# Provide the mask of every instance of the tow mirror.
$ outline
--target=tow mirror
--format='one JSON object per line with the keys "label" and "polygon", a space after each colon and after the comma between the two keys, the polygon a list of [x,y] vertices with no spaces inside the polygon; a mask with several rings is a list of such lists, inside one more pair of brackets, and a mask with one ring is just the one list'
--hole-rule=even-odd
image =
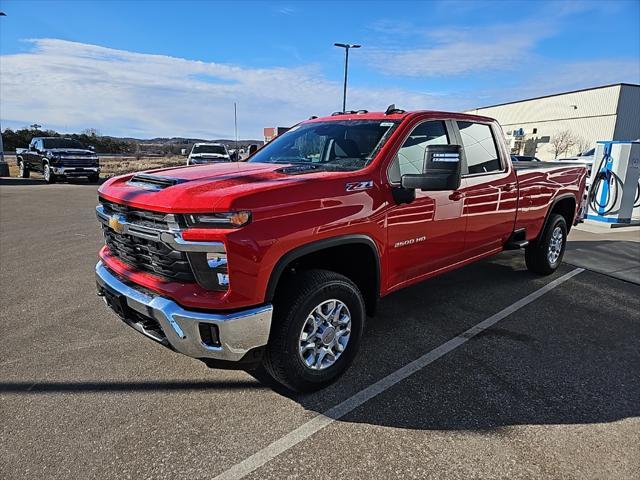
{"label": "tow mirror", "polygon": [[412,190],[419,189],[423,191],[437,191],[456,190],[460,187],[461,179],[461,147],[458,145],[432,145],[426,147],[423,169],[423,173],[419,174],[406,174],[401,176],[401,184],[403,188]]}

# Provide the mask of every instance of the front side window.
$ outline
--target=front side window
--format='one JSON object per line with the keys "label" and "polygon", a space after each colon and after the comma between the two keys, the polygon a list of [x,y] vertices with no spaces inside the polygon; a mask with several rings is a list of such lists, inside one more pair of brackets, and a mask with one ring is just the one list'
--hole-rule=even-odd
{"label": "front side window", "polygon": [[402,175],[409,174],[419,174],[423,173],[423,169],[426,151],[426,147],[430,145],[447,145],[449,142],[444,121],[428,121],[420,124],[414,129],[399,150],[389,169],[389,179],[391,183],[400,183]]}
{"label": "front side window", "polygon": [[249,162],[293,164],[307,164],[316,169],[321,169],[339,171],[349,171],[361,169],[368,165],[390,135],[397,123],[393,121],[369,120],[356,120],[344,121],[336,120],[324,122],[313,122],[296,126],[284,134],[277,137],[252,156]]}
{"label": "front side window", "polygon": [[501,171],[502,165],[497,150],[491,127],[486,124],[459,121],[457,124],[460,132],[469,174],[477,174]]}

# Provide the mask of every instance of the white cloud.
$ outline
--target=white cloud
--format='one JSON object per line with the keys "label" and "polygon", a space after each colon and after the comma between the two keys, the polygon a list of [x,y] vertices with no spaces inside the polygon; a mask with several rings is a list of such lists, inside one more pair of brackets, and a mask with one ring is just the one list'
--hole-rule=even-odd
{"label": "white cloud", "polygon": [[[342,84],[325,78],[315,66],[292,68],[246,68],[236,65],[203,62],[160,55],[144,54],[55,39],[35,39],[32,52],[1,56],[0,87],[3,124],[21,122],[25,125],[33,122],[70,131],[94,126],[105,134],[142,137],[167,136],[233,137],[233,102],[238,101],[240,137],[245,138],[260,138],[264,126],[290,125],[311,115],[324,115],[341,107]],[[353,108],[383,109],[391,102],[407,108],[432,108],[443,101],[430,95],[398,89],[349,88],[348,105]]]}
{"label": "white cloud", "polygon": [[[458,24],[446,25],[396,23],[388,21],[375,22],[369,27],[385,43],[386,47],[366,49],[362,53],[375,68],[390,75],[410,77],[441,77],[480,74],[492,74],[498,71],[520,72],[524,65],[544,65],[549,61],[535,54],[535,47],[542,41],[570,28],[577,14],[590,11],[599,12],[620,11],[625,6],[620,2],[599,2],[575,0],[570,2],[564,1],[552,1],[539,4],[539,11],[553,12],[553,15],[540,15],[519,19],[513,18],[513,13],[518,11],[517,5],[503,2],[504,16],[496,19],[494,23],[467,27]],[[461,0],[443,0],[433,4],[440,14],[453,12],[470,14],[475,10],[486,10],[486,3]],[[413,47],[406,48],[399,40],[408,40]]]}
{"label": "white cloud", "polygon": [[[496,70],[517,69],[522,63],[523,56],[528,55],[534,46],[541,40],[550,36],[553,30],[549,22],[531,21],[524,21],[505,24],[471,28],[458,26],[454,27],[432,28],[424,32],[425,41],[429,46],[409,49],[403,48],[371,48],[366,53],[370,62],[377,68],[389,74],[414,77],[432,77],[451,76]],[[420,30],[413,28],[413,35]]]}

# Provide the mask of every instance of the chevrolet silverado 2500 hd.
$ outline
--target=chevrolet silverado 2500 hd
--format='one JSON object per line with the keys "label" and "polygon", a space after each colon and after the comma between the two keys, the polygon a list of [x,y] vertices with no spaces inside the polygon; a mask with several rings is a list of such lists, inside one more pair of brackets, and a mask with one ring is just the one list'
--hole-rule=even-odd
{"label": "chevrolet silverado 2500 hd", "polygon": [[315,390],[335,380],[351,363],[360,345],[366,316],[374,314],[378,297],[508,249],[523,248],[528,269],[543,275],[555,272],[563,257],[568,230],[578,221],[587,170],[581,166],[513,165],[499,125],[491,118],[433,111],[406,112],[391,107],[383,113],[346,112],[302,122],[255,153],[248,161],[166,169],[113,178],[100,187],[97,213],[106,241],[96,268],[98,291],[127,324],[159,343],[215,367],[261,368],[290,390]]}
{"label": "chevrolet silverado 2500 hd", "polygon": [[59,179],[74,177],[87,177],[89,181],[94,183],[99,181],[100,166],[98,157],[95,152],[85,147],[78,141],[70,138],[52,137],[33,137],[27,149],[16,149],[16,156],[20,177],[29,178],[31,170],[42,173],[47,183],[54,183]]}

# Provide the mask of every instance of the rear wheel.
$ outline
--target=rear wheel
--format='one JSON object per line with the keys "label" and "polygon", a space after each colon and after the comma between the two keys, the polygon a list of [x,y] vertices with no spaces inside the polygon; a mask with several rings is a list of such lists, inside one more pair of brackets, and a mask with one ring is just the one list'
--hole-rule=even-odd
{"label": "rear wheel", "polygon": [[351,364],[358,350],[364,326],[365,308],[362,296],[356,285],[345,276],[325,270],[312,270],[293,275],[280,291],[279,299],[275,302],[274,318],[270,338],[263,361],[264,370],[277,382],[294,391],[313,391],[328,385],[340,376]]}
{"label": "rear wheel", "polygon": [[20,178],[29,178],[30,176],[30,172],[28,168],[24,163],[25,162],[21,160],[19,163],[19,174]]}
{"label": "rear wheel", "polygon": [[45,163],[43,167],[43,171],[44,179],[48,184],[52,184],[56,183],[56,175],[53,173],[51,168],[48,163]]}
{"label": "rear wheel", "polygon": [[525,253],[525,258],[526,264],[529,270],[538,274],[547,275],[552,273],[557,269],[561,262],[566,248],[567,230],[567,226],[566,221],[563,216],[556,214],[551,216],[545,229],[537,240],[526,248]]}

